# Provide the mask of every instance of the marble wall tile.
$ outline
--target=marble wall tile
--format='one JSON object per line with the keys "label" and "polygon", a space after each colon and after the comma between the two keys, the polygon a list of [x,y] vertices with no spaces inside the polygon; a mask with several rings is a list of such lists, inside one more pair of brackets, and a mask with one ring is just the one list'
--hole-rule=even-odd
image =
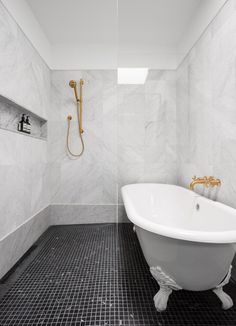
{"label": "marble wall tile", "polygon": [[118,223],[130,223],[132,222],[128,219],[124,205],[120,204],[119,206],[118,204]]}
{"label": "marble wall tile", "polygon": [[119,85],[118,91],[118,171],[119,203],[122,203],[120,188],[127,183],[150,182],[176,183],[176,84],[176,76],[175,72],[167,71],[160,71],[150,70],[145,85]]}
{"label": "marble wall tile", "polygon": [[45,118],[47,117],[47,112],[50,105],[50,71],[39,55],[28,40],[15,22],[5,9],[1,2],[0,5],[0,76],[0,94],[12,100],[31,111]]}
{"label": "marble wall tile", "polygon": [[[60,177],[56,186],[54,183],[55,189],[52,200],[53,203],[83,204],[115,204],[117,195],[116,172],[116,128],[117,123],[116,118],[116,71],[52,71],[52,105],[50,113],[49,136],[50,160],[52,164],[58,163],[60,171]],[[78,132],[76,109],[73,90],[68,85],[71,78],[79,81],[80,77],[84,79],[84,88],[83,86],[84,102],[83,119],[85,151],[82,157],[78,159],[74,159],[69,156],[66,151],[67,115],[71,114],[73,118],[71,125],[70,136],[70,144],[71,148],[74,152],[78,152],[81,147]]]}
{"label": "marble wall tile", "polygon": [[101,223],[117,223],[117,205],[75,205],[77,204],[71,205],[61,205],[53,204],[50,209],[51,211],[51,225],[74,224],[80,224]]}
{"label": "marble wall tile", "polygon": [[51,208],[47,207],[31,218],[20,225],[12,232],[4,237],[0,239],[0,280],[9,270],[22,256],[32,245],[50,225],[50,209]]}
{"label": "marble wall tile", "polygon": [[234,37],[236,29],[236,11],[232,1],[228,1],[222,10],[214,20],[179,68],[177,72],[177,137],[178,159],[178,175],[179,183],[186,186],[194,173],[195,174],[205,175],[216,174],[219,178],[223,171],[227,170],[226,174],[232,176],[228,179],[224,173],[225,184],[223,184],[218,195],[219,200],[225,202],[234,202],[230,199],[233,195],[229,179],[234,175],[234,168],[224,169],[228,162],[228,158],[234,156],[234,146],[232,146],[236,137],[235,126],[236,118],[235,114],[236,98],[235,92],[236,78],[236,59],[235,55],[236,51],[236,42]]}
{"label": "marble wall tile", "polygon": [[24,176],[28,175],[25,169],[15,166],[1,166],[0,172],[1,176],[1,227],[0,236],[2,237],[6,234],[12,231],[20,224],[26,219],[30,216],[30,207],[31,203],[30,188],[29,189],[30,183],[29,178]]}
{"label": "marble wall tile", "polygon": [[[47,157],[47,142],[4,130],[0,130],[0,170],[1,178],[0,195],[1,199],[0,206],[0,240],[7,234],[12,234],[11,241],[15,230],[32,216],[50,203],[49,184],[49,167]],[[50,71],[44,62],[4,7],[0,1],[0,95],[4,96],[9,99],[39,116],[46,118],[49,110],[50,102]],[[1,122],[9,123],[16,122],[15,116],[9,120],[9,115],[12,111],[12,106],[1,101]],[[19,242],[16,255],[19,259],[21,244],[23,254],[24,246],[23,239]],[[31,230],[33,234],[39,234],[39,230]],[[40,221],[32,224],[32,228],[37,226]],[[32,121],[35,127],[37,127],[34,121]],[[29,239],[28,245],[32,244]],[[7,263],[8,268],[11,265]]]}
{"label": "marble wall tile", "polygon": [[60,205],[54,204],[50,206],[50,221],[51,225],[75,224],[104,223],[130,223],[125,210],[124,205],[74,205],[70,204]]}
{"label": "marble wall tile", "polygon": [[[236,208],[236,172],[235,168],[236,156],[236,67],[236,8],[235,1],[229,0],[213,21],[178,69],[177,74],[177,141],[178,163],[178,184],[187,187],[193,175],[214,175],[222,180],[222,186],[217,190],[204,191],[200,186],[197,191],[205,196],[212,198]],[[236,279],[236,267],[233,274]]]}
{"label": "marble wall tile", "polygon": [[[175,182],[176,174],[176,143],[175,129],[176,112],[175,103],[176,95],[175,80],[176,76],[175,72],[150,71],[146,85],[117,85],[116,71],[52,71],[52,106],[50,110],[50,119],[48,132],[50,153],[50,164],[57,164],[56,172],[57,178],[52,177],[54,184],[53,204],[68,204],[95,205],[118,204],[118,199],[122,203],[119,190],[122,185],[132,182]],[[80,77],[84,79],[84,132],[85,151],[82,157],[78,159],[70,159],[67,154],[65,144],[67,128],[66,116],[72,114],[71,134],[70,143],[71,147],[74,151],[79,150],[78,128],[76,121],[76,110],[73,91],[68,85],[70,78],[79,81]]]}
{"label": "marble wall tile", "polygon": [[12,231],[25,220],[50,203],[49,189],[48,184],[48,178],[49,170],[47,162],[47,146],[46,142],[37,139],[25,137],[24,135],[13,134],[6,131],[0,130],[0,138],[2,141],[0,150],[1,164],[0,163],[1,185],[0,191],[1,197],[1,203],[0,208],[1,214],[1,227],[0,236]]}

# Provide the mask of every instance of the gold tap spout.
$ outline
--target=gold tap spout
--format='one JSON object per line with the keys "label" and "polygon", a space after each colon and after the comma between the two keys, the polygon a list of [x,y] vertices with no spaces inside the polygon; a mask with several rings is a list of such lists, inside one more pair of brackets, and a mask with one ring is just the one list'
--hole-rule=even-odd
{"label": "gold tap spout", "polygon": [[206,175],[205,177],[197,178],[195,175],[192,179],[192,183],[191,181],[189,188],[190,186],[190,190],[194,190],[195,185],[202,184],[202,185],[206,185],[207,179]]}
{"label": "gold tap spout", "polygon": [[192,179],[192,181],[189,186],[190,190],[194,190],[195,185],[196,185],[200,184],[205,186],[206,187],[212,186],[210,187],[220,186],[221,184],[221,180],[216,178],[212,176],[207,177],[207,176],[197,178],[195,175]]}

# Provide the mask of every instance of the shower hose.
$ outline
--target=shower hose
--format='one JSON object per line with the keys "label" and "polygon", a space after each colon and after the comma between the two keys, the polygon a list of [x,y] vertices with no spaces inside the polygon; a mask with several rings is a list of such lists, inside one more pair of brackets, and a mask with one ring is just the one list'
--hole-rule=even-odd
{"label": "shower hose", "polygon": [[83,154],[84,150],[84,143],[82,134],[83,132],[81,125],[82,119],[82,113],[80,109],[80,104],[78,100],[77,103],[77,109],[78,125],[79,135],[81,143],[82,149],[81,147],[81,151],[77,154],[73,153],[70,149],[69,142],[70,130],[70,126],[72,118],[73,117],[69,115],[67,119],[68,120],[67,137],[67,149],[70,155],[74,157],[79,157]]}

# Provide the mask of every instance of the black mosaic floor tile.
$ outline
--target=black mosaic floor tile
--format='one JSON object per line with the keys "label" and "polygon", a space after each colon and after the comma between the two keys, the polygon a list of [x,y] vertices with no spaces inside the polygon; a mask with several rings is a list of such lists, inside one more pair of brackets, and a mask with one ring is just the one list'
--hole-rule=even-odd
{"label": "black mosaic floor tile", "polygon": [[[158,290],[158,285],[152,278],[131,225],[127,224],[119,224],[119,228],[113,224],[101,224],[99,225],[84,225],[51,227],[41,238],[37,244],[37,249],[26,259],[0,288],[5,289],[0,302],[0,325],[97,325],[114,325],[119,326],[126,325],[149,326],[153,325],[164,326],[178,326],[182,325],[195,326],[236,326],[236,308],[234,307],[227,311],[223,311],[217,298],[211,291],[199,292],[178,291],[172,294],[166,311],[160,314],[156,311],[153,302],[153,297]],[[236,286],[232,283],[226,286],[226,290],[232,297],[236,304]]]}

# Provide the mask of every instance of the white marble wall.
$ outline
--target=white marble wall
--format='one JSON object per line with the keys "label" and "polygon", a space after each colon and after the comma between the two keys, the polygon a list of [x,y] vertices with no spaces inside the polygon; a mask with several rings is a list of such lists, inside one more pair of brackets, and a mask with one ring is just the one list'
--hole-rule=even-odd
{"label": "white marble wall", "polygon": [[218,15],[213,21],[200,39],[196,44],[179,68],[177,72],[177,141],[178,163],[178,183],[184,186],[188,185],[193,175],[214,175],[222,180],[222,185],[217,195],[217,200],[236,208],[236,171],[235,167],[236,155],[236,36],[236,4],[235,0],[229,0]]}
{"label": "white marble wall", "polygon": [[50,205],[32,217],[28,221],[22,225],[18,226],[15,230],[1,239],[0,244],[0,280],[12,267],[22,256],[32,245],[42,234],[50,225],[49,221],[50,211]]}
{"label": "white marble wall", "polygon": [[23,33],[16,23],[8,13],[0,0],[0,71],[1,75],[0,82],[0,94],[12,100],[20,105],[44,118],[47,118],[47,113],[50,102],[50,72],[48,68],[37,52]]}
{"label": "white marble wall", "polygon": [[[117,187],[116,138],[117,132],[116,109],[117,96],[116,87],[116,71],[98,71],[52,71],[52,104],[50,112],[50,121],[48,133],[50,155],[50,163],[53,171],[51,177],[52,201],[53,207],[51,216],[53,223],[57,224],[74,223],[84,223],[87,219],[87,223],[100,222],[114,222],[116,219],[116,210],[115,205],[117,201]],[[66,148],[67,116],[70,114],[73,118],[71,125],[70,140],[71,148],[73,152],[78,152],[81,147],[78,130],[76,106],[73,89],[69,88],[69,80],[74,79],[79,82],[80,78],[84,79],[83,114],[83,122],[85,150],[83,155],[79,158],[75,159],[69,156]],[[62,216],[66,216],[61,212],[70,211],[70,216],[64,219],[64,223]],[[85,215],[81,217],[81,211]],[[82,208],[87,205],[87,209]],[[101,207],[96,209],[96,205]],[[95,214],[98,210],[100,214]],[[107,208],[105,205],[112,206]]]}
{"label": "white marble wall", "polygon": [[[116,119],[116,71],[52,71],[52,105],[50,113],[49,137],[50,149],[50,160],[54,167],[53,194],[52,203],[67,204],[115,204],[117,195],[116,172],[116,130],[117,126]],[[70,138],[71,148],[74,152],[78,152],[81,147],[78,130],[75,99],[73,90],[69,86],[69,80],[74,79],[79,82],[80,78],[84,78],[84,86],[83,121],[85,150],[82,157],[75,159],[68,156],[66,149],[67,117],[70,114],[73,118],[71,125],[71,131]]]}
{"label": "white marble wall", "polygon": [[[2,275],[2,271],[6,271],[4,265],[10,268],[14,263],[35,240],[35,235],[39,235],[39,229],[43,230],[50,224],[44,217],[43,225],[38,221],[31,222],[30,218],[50,204],[50,188],[48,183],[49,177],[49,167],[47,159],[47,142],[42,140],[28,137],[27,136],[0,129],[0,178],[1,182],[0,187],[0,255],[1,259],[0,264],[0,278]],[[0,96],[1,94],[40,116],[46,118],[50,103],[50,71],[14,21],[9,15],[0,2]],[[15,241],[18,237],[13,240],[14,234],[20,235],[21,240],[18,244],[21,249],[17,250],[12,247],[13,242],[17,245]],[[30,238],[27,231],[30,228],[31,232]],[[5,240],[9,234],[11,241]],[[24,236],[29,239],[24,242]],[[20,229],[20,233],[15,231]],[[29,227],[32,225],[36,227]]]}
{"label": "white marble wall", "polygon": [[77,224],[103,223],[118,223],[117,216],[117,206],[112,204],[108,205],[94,204],[96,205],[68,204],[54,204],[50,206],[51,216],[50,221],[52,225]]}
{"label": "white marble wall", "polygon": [[[118,157],[117,161],[118,165],[118,182],[119,188],[125,184],[143,182],[176,183],[176,79],[176,75],[174,71],[164,71],[150,70],[145,85],[119,85],[118,90]],[[122,203],[122,199],[119,195],[119,203]]]}
{"label": "white marble wall", "polygon": [[[175,72],[150,71],[146,84],[141,86],[117,85],[117,76],[115,71],[103,71],[52,71],[52,103],[49,128],[50,158],[53,171],[51,183],[53,191],[52,202],[55,210],[55,205],[73,205],[73,222],[77,218],[77,223],[81,221],[78,205],[90,205],[89,216],[93,216],[94,205],[113,205],[122,204],[121,197],[118,201],[119,190],[122,185],[133,182],[170,182],[175,183],[176,172],[175,125],[176,116],[175,107]],[[71,138],[71,145],[74,151],[79,150],[80,146],[76,118],[76,109],[73,90],[68,86],[70,78],[79,81],[80,77],[84,79],[84,114],[83,123],[84,131],[85,151],[82,157],[78,159],[71,159],[66,153],[67,114],[73,114]],[[118,216],[118,209],[111,209],[117,215],[108,217],[106,211],[107,221],[114,221]],[[89,218],[89,222],[99,222],[99,215],[93,219]],[[123,221],[123,213],[121,207],[119,216]],[[63,207],[59,206],[58,211]]]}

